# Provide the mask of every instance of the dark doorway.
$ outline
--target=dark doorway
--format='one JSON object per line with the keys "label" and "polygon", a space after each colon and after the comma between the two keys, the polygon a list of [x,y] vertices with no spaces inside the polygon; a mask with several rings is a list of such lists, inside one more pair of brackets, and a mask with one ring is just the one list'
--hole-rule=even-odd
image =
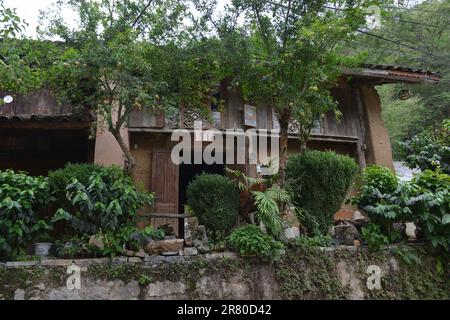
{"label": "dark doorway", "polygon": [[89,140],[89,132],[87,129],[79,130],[61,130],[23,129],[9,128],[7,129],[0,129],[0,170],[10,169],[27,171],[30,175],[46,175],[49,171],[61,168],[68,163],[78,163],[93,162],[94,141]]}

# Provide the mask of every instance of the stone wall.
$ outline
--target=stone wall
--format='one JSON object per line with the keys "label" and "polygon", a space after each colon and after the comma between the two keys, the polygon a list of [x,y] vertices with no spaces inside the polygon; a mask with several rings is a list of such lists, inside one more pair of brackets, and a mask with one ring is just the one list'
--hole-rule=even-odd
{"label": "stone wall", "polygon": [[[417,298],[450,299],[450,286],[448,282],[448,265],[444,265],[444,271],[438,271],[436,260],[416,249],[405,249],[387,250],[374,254],[359,250],[357,247],[332,247],[317,249],[289,249],[279,261],[271,263],[257,259],[243,259],[230,252],[210,254],[192,257],[177,256],[173,257],[156,256],[139,259],[135,257],[118,257],[111,259],[48,260],[21,262],[10,262],[0,265],[0,299],[142,299],[371,299],[375,298],[392,299],[412,299]],[[66,282],[74,277],[67,273],[68,267],[73,264],[80,267],[80,288],[69,288]],[[369,281],[376,286],[376,277],[367,272],[370,265],[378,266],[380,271],[380,287],[369,291],[367,285],[368,277],[373,276]]]}

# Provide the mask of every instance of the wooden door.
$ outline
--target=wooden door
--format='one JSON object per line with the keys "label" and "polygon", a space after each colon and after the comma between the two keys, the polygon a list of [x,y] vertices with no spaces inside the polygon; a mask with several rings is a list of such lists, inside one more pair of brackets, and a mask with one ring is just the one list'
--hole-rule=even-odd
{"label": "wooden door", "polygon": [[[158,148],[153,150],[152,163],[152,186],[151,190],[155,193],[155,200],[154,213],[161,213],[178,214],[179,167],[171,161],[171,153],[170,149],[162,149]],[[178,218],[154,218],[151,223],[155,226],[166,224],[171,224],[175,231],[178,235]]]}

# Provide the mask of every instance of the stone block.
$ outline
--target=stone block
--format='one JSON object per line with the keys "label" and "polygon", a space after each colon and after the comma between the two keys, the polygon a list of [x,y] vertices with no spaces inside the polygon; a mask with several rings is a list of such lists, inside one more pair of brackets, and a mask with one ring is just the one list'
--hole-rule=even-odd
{"label": "stone block", "polygon": [[57,267],[64,267],[68,266],[72,264],[73,260],[69,259],[48,259],[44,260],[41,260],[41,264],[42,266]]}
{"label": "stone block", "polygon": [[27,267],[31,267],[37,265],[38,262],[36,261],[14,261],[10,262],[6,262],[5,267],[10,268],[16,268]]}
{"label": "stone block", "polygon": [[160,254],[164,252],[178,252],[183,249],[184,243],[184,239],[172,239],[174,240],[169,240],[151,241],[147,243],[144,249],[146,253],[150,254],[151,255],[156,254]]}

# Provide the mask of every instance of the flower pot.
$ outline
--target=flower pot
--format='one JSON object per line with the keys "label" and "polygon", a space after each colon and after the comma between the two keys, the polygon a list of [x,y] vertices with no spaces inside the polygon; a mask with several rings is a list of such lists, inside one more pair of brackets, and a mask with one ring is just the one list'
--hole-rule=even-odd
{"label": "flower pot", "polygon": [[53,244],[51,243],[34,243],[33,246],[34,251],[34,255],[39,256],[49,256],[50,252],[50,250]]}

